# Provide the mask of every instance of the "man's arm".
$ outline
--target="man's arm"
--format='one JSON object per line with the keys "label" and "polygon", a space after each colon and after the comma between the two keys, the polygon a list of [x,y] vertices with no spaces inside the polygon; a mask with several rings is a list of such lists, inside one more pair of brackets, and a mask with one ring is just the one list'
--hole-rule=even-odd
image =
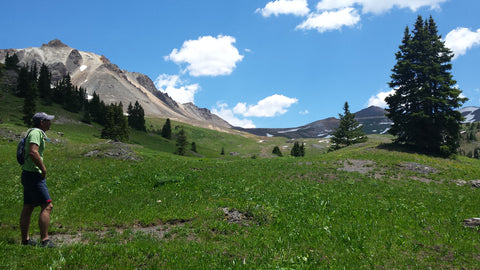
{"label": "man's arm", "polygon": [[28,154],[35,165],[39,167],[42,172],[41,174],[43,179],[45,179],[47,171],[45,166],[43,162],[39,152],[38,151],[39,147],[38,145],[34,143],[30,143],[29,146],[29,152]]}

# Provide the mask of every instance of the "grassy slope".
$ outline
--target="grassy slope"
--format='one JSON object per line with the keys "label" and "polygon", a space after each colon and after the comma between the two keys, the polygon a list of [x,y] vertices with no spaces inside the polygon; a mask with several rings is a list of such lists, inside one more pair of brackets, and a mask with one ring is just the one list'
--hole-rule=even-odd
{"label": "grassy slope", "polygon": [[[278,138],[259,144],[260,139],[228,135],[186,126],[187,136],[195,141],[203,158],[183,157],[170,154],[174,149],[173,142],[164,141],[155,134],[132,133],[132,141],[144,146],[134,148],[142,161],[124,161],[107,158],[83,157],[83,153],[100,147],[99,127],[67,123],[54,125],[49,133],[51,139],[61,141],[47,145],[45,159],[49,170],[48,183],[55,206],[51,222],[51,237],[81,233],[81,242],[61,245],[53,251],[19,246],[18,222],[22,197],[18,166],[14,158],[16,141],[0,140],[0,187],[0,269],[56,269],[63,268],[99,269],[159,269],[292,268],[296,269],[341,268],[420,269],[429,268],[478,269],[480,265],[478,254],[480,236],[477,230],[464,228],[461,223],[464,218],[478,216],[479,192],[467,186],[458,186],[450,181],[478,179],[480,161],[461,157],[457,160],[449,160],[377,147],[390,139],[376,135],[367,143],[325,154],[313,147],[306,158],[248,158],[253,154],[258,155],[286,141]],[[0,128],[21,132],[18,116],[1,103],[0,114],[4,121]],[[341,171],[347,160],[372,160],[367,173]],[[400,165],[406,162],[414,162],[436,168],[437,172],[426,175],[409,171]],[[167,234],[160,238],[137,232],[133,228],[162,225]],[[228,222],[223,209],[238,210],[246,216],[240,224]],[[47,112],[75,119],[58,108],[44,108]],[[239,156],[218,156],[222,145],[227,152],[239,152]],[[31,225],[34,238],[38,238],[38,227],[34,218]],[[57,131],[64,132],[64,137],[58,136]],[[418,179],[434,181],[426,184]]]}

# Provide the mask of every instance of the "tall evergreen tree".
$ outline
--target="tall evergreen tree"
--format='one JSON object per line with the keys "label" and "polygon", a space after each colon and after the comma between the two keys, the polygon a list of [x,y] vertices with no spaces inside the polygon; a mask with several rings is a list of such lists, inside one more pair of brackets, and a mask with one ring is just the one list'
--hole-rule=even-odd
{"label": "tall evergreen tree", "polygon": [[141,106],[138,101],[136,101],[134,106],[130,103],[127,110],[128,118],[128,122],[129,126],[137,130],[146,131],[145,120],[144,116],[145,116],[144,110]]}
{"label": "tall evergreen tree", "polygon": [[91,117],[92,121],[96,122],[102,125],[104,124],[106,106],[104,102],[100,100],[100,99],[99,95],[95,92],[94,92],[90,101],[88,102],[87,109]]}
{"label": "tall evergreen tree", "polygon": [[162,128],[162,137],[163,137],[170,140],[172,137],[172,133],[170,120],[168,117],[163,127]]}
{"label": "tall evergreen tree", "polygon": [[179,131],[179,132],[176,137],[176,143],[177,149],[175,153],[179,155],[185,155],[186,152],[187,138],[183,128]]}
{"label": "tall evergreen tree", "polygon": [[299,148],[299,156],[303,157],[304,155],[305,157],[305,145],[303,141],[302,144]]}
{"label": "tall evergreen tree", "polygon": [[24,66],[20,68],[17,80],[17,86],[16,95],[19,97],[25,97],[27,92],[29,88],[33,86],[32,84],[31,77],[29,73],[29,70],[28,66]]}
{"label": "tall evergreen tree", "polygon": [[102,130],[101,137],[107,139],[111,139],[121,141],[127,141],[129,138],[128,125],[126,117],[123,114],[123,107],[121,101],[120,104],[112,104],[106,107],[104,124],[104,128]]}
{"label": "tall evergreen tree", "polygon": [[345,102],[343,109],[344,109],[344,114],[339,114],[340,122],[339,126],[332,134],[330,151],[335,150],[354,144],[364,142],[367,140],[367,137],[363,131],[361,126],[355,119],[355,114],[350,112],[348,102]]}
{"label": "tall evergreen tree", "polygon": [[394,122],[389,132],[396,137],[394,142],[408,145],[434,153],[441,153],[445,155],[456,153],[459,143],[460,122],[463,116],[456,110],[468,99],[459,97],[462,91],[455,87],[456,82],[450,72],[452,66],[450,62],[453,56],[452,51],[446,47],[437,31],[437,27],[432,17],[425,21],[419,15],[411,33],[406,26],[403,39],[396,56],[397,62],[392,70],[390,87],[396,90],[394,94],[389,96],[384,100],[388,103],[387,116]]}
{"label": "tall evergreen tree", "polygon": [[32,126],[32,123],[33,124],[31,120],[36,110],[37,90],[35,86],[35,82],[30,80],[32,78],[28,79],[24,89],[25,93],[24,94],[23,117],[23,119],[24,123],[28,126]]}
{"label": "tall evergreen tree", "polygon": [[194,142],[192,142],[191,145],[191,151],[197,153],[196,143]]}
{"label": "tall evergreen tree", "polygon": [[272,151],[272,154],[274,154],[280,157],[284,156],[283,155],[279,147],[277,146],[275,146]]}
{"label": "tall evergreen tree", "polygon": [[9,69],[18,70],[18,66],[19,60],[17,55],[15,52],[11,57],[7,52],[5,59],[5,64],[7,69]]}
{"label": "tall evergreen tree", "polygon": [[39,98],[41,98],[46,105],[50,105],[52,103],[51,96],[51,74],[48,68],[45,64],[42,64],[41,68],[40,69],[38,81],[38,86]]}
{"label": "tall evergreen tree", "polygon": [[294,145],[291,150],[291,156],[298,157],[300,154],[300,147],[298,142],[295,142]]}

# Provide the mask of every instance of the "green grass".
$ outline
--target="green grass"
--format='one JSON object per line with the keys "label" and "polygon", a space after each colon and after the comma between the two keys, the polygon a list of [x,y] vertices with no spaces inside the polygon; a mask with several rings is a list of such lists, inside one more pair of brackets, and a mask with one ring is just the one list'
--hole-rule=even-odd
{"label": "green grass", "polygon": [[[84,157],[91,150],[113,147],[99,138],[99,127],[69,122],[64,124],[54,124],[48,134],[52,141],[47,146],[44,158],[48,169],[47,181],[54,203],[50,232],[52,238],[62,239],[82,234],[76,241],[57,241],[58,247],[50,250],[20,246],[18,221],[22,205],[22,188],[20,182],[20,169],[14,157],[16,141],[0,139],[0,243],[0,269],[430,269],[480,269],[479,245],[480,235],[477,229],[463,228],[462,219],[479,216],[478,206],[480,202],[478,191],[468,185],[458,186],[452,181],[479,179],[480,161],[463,157],[452,160],[399,151],[381,146],[392,139],[386,136],[371,136],[369,142],[328,153],[312,144],[319,144],[316,140],[308,139],[307,158],[268,157],[273,146],[287,142],[285,138],[264,138],[226,134],[184,125],[188,136],[195,141],[202,157],[172,155],[174,143],[152,133],[131,132],[131,141],[139,146],[130,146],[140,159],[124,161],[105,157]],[[435,168],[436,173],[424,174],[408,170],[401,165],[411,162]],[[368,160],[366,173],[339,170],[346,164]],[[25,129],[14,120],[0,124],[1,131],[10,130],[18,134]],[[236,223],[223,213],[223,208],[242,213],[242,220]],[[33,216],[31,230],[34,239],[38,239],[37,209]],[[239,152],[238,156],[219,156],[222,145],[227,152]],[[142,233],[142,229],[153,228],[164,235]],[[56,114],[69,119],[76,119],[57,108]],[[0,109],[3,116],[8,110]]]}

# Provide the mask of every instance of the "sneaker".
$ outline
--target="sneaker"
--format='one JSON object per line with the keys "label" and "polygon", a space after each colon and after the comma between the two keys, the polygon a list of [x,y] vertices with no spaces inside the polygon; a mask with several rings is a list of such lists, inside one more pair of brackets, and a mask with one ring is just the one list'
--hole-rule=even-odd
{"label": "sneaker", "polygon": [[57,246],[50,240],[48,239],[43,241],[42,240],[41,247],[46,248],[53,248]]}
{"label": "sneaker", "polygon": [[37,245],[37,242],[31,239],[27,239],[29,240],[22,241],[22,245],[26,245],[35,246]]}

